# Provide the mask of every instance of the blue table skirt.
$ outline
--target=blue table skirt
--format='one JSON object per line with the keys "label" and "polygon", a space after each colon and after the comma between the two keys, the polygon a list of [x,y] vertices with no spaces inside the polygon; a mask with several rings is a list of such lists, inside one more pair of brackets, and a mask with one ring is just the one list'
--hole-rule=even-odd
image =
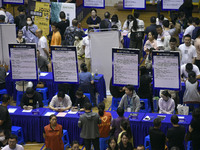
{"label": "blue table skirt", "polygon": [[12,125],[15,126],[19,126],[23,128],[23,130],[25,142],[29,141],[33,142],[34,141],[38,142],[42,142],[41,139],[41,132],[40,128],[41,124],[41,114],[47,109],[43,108],[39,108],[40,114],[38,115],[33,115],[32,112],[28,113],[22,112],[24,110],[19,107],[13,106],[8,106],[8,108],[16,108],[18,109],[14,112],[16,113],[10,113],[10,116],[12,121]]}

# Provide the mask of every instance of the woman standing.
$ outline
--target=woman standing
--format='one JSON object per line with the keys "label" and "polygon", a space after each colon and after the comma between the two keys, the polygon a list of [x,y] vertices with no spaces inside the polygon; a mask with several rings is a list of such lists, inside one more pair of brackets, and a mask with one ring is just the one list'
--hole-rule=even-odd
{"label": "woman standing", "polygon": [[38,41],[37,37],[36,37],[35,33],[38,28],[37,25],[35,25],[30,15],[29,17],[28,15],[27,20],[27,25],[22,28],[23,34],[23,35],[25,38],[26,43],[37,43]]}
{"label": "woman standing", "polygon": [[64,145],[62,139],[63,134],[63,130],[61,125],[57,124],[57,120],[56,115],[54,115],[54,114],[50,116],[50,124],[44,127],[44,131],[43,136],[45,140],[45,142],[46,148],[50,148],[52,150],[64,150]]}

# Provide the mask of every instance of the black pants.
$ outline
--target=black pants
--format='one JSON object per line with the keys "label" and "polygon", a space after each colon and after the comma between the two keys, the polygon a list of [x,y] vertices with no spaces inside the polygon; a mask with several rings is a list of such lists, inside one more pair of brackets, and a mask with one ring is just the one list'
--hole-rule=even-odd
{"label": "black pants", "polygon": [[199,141],[193,141],[192,139],[192,144],[193,150],[200,150],[200,145]]}
{"label": "black pants", "polygon": [[91,142],[93,145],[95,150],[100,150],[99,145],[99,138],[95,138],[97,139],[84,139],[84,143],[86,150],[91,150]]}
{"label": "black pants", "polygon": [[135,40],[137,41],[130,40],[130,43],[129,48],[133,48],[138,49],[140,50],[139,54],[139,58],[143,57],[142,44],[142,40]]}

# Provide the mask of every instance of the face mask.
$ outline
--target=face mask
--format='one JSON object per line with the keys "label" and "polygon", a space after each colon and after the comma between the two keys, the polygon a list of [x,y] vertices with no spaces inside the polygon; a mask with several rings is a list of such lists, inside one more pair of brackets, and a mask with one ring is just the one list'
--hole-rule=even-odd
{"label": "face mask", "polygon": [[0,141],[4,141],[5,140],[5,136],[1,136],[3,137],[0,137]]}
{"label": "face mask", "polygon": [[30,25],[32,24],[32,21],[27,21],[27,24]]}
{"label": "face mask", "polygon": [[77,36],[75,36],[75,40],[79,40],[79,37]]}

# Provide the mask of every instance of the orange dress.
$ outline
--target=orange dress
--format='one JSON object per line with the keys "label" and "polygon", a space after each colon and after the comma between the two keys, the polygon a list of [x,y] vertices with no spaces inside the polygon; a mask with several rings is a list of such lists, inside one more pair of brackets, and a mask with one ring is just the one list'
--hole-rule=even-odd
{"label": "orange dress", "polygon": [[99,128],[100,138],[104,138],[109,136],[111,121],[112,117],[110,112],[104,112],[104,115],[99,117],[101,118],[101,124],[98,125]]}
{"label": "orange dress", "polygon": [[44,127],[45,135],[45,142],[46,148],[50,148],[52,150],[64,150],[64,145],[62,139],[62,132],[63,134],[62,126],[58,124],[56,125],[55,129],[52,129],[50,125],[50,124]]}
{"label": "orange dress", "polygon": [[56,33],[53,32],[51,43],[50,46],[60,46],[61,44],[61,36],[59,31],[55,32]]}

